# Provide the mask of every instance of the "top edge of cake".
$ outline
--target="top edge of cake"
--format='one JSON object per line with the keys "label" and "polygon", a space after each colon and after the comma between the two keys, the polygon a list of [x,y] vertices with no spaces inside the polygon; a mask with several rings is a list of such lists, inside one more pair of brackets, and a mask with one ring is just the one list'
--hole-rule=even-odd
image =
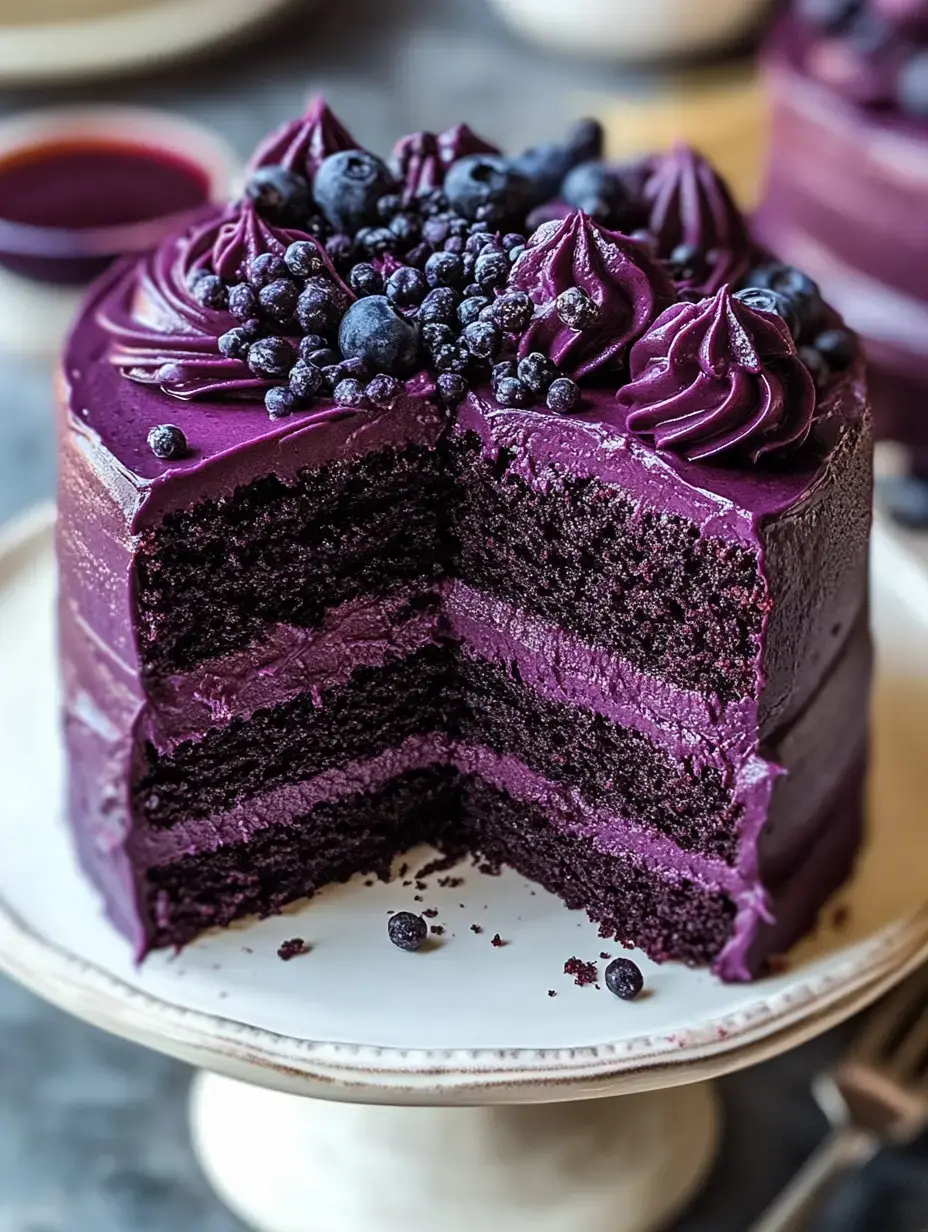
{"label": "top edge of cake", "polygon": [[475,406],[497,425],[564,439],[566,466],[581,453],[607,459],[624,450],[642,471],[673,472],[684,487],[762,519],[795,505],[820,485],[842,440],[867,420],[859,348],[810,278],[763,253],[720,177],[698,153],[684,147],[617,166],[604,160],[601,126],[584,120],[566,138],[507,157],[462,124],[441,134],[415,133],[399,141],[389,164],[361,149],[320,99],[302,116],[271,135],[256,150],[241,200],[201,211],[152,254],[113,266],[93,287],[65,348],[62,370],[69,433],[116,496],[134,530],[193,502],[226,495],[263,473],[293,478],[300,468],[394,444],[436,442],[450,420],[465,419]]}

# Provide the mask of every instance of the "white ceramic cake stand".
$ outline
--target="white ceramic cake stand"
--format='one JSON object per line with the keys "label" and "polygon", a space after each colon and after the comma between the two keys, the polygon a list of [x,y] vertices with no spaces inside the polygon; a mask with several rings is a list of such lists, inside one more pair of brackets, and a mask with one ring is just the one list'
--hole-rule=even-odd
{"label": "white ceramic cake stand", "polygon": [[[880,649],[871,840],[852,885],[825,912],[816,936],[799,946],[783,972],[752,986],[725,986],[706,973],[636,957],[646,974],[647,995],[629,1004],[563,975],[564,960],[618,953],[586,920],[512,873],[493,878],[463,865],[460,884],[353,884],[324,892],[309,906],[203,938],[176,957],[157,953],[138,969],[74,864],[61,813],[61,758],[56,719],[51,515],[44,510],[7,532],[0,554],[0,967],[46,999],[101,1027],[199,1066],[191,1101],[197,1155],[218,1191],[249,1225],[264,1232],[467,1232],[483,1228],[513,1232],[642,1232],[662,1226],[686,1202],[713,1162],[717,1116],[708,1079],[790,1048],[862,1008],[928,955],[928,586],[907,555],[878,531],[874,551],[874,615]],[[429,951],[408,955],[389,946],[385,926],[389,908],[435,909],[444,932]],[[298,935],[312,951],[285,963],[276,956],[281,942]]]}

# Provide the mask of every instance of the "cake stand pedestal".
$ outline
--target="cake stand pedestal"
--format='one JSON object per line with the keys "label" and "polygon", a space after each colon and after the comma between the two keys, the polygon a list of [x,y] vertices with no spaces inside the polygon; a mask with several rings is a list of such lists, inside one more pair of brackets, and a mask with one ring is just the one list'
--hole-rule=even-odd
{"label": "cake stand pedestal", "polygon": [[[74,862],[63,819],[53,624],[54,566],[48,511],[21,521],[0,542],[0,851],[0,969],[55,1004],[97,1026],[196,1065],[191,1110],[195,1148],[219,1195],[258,1232],[470,1232],[482,1226],[516,1232],[649,1232],[667,1225],[711,1167],[718,1126],[710,1080],[793,1047],[863,1008],[928,956],[928,830],[922,820],[928,785],[928,623],[899,544],[877,533],[874,555],[874,613],[879,651],[870,842],[853,881],[824,913],[816,934],[796,948],[783,971],[752,986],[725,986],[705,972],[636,957],[645,973],[646,991],[635,1003],[620,1002],[603,988],[577,987],[562,968],[573,955],[602,967],[620,948],[602,941],[589,921],[509,871],[491,878],[466,865],[439,878],[399,874],[388,885],[357,879],[275,917],[205,936],[177,956],[158,952],[137,968]],[[384,923],[388,910],[427,909],[438,932],[427,949],[410,956],[389,946]],[[277,949],[294,936],[304,938],[310,951],[284,963]],[[414,871],[430,858],[424,850],[406,858]]]}

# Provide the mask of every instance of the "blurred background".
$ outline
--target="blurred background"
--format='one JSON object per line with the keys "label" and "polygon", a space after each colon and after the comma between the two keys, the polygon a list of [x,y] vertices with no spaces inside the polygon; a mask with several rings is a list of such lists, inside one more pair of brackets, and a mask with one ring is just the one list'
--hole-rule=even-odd
{"label": "blurred background", "polygon": [[[756,69],[756,51],[775,5],[759,0],[323,0],[0,0],[0,523],[53,493],[55,469],[51,387],[56,338],[79,292],[82,271],[69,267],[35,269],[50,253],[30,249],[36,215],[4,220],[3,159],[38,132],[23,114],[39,107],[127,106],[163,109],[203,127],[194,131],[163,119],[163,131],[182,147],[193,142],[217,184],[235,180],[236,169],[264,133],[300,111],[309,95],[321,91],[358,141],[386,155],[399,135],[424,127],[437,131],[461,120],[507,150],[559,136],[573,119],[590,113],[603,120],[614,157],[685,138],[714,158],[749,207],[758,199],[768,109]],[[72,1021],[0,978],[0,1232],[234,1232],[242,1226],[218,1204],[198,1171],[189,1147],[185,1102],[190,1073],[184,1067]],[[728,1129],[716,1173],[678,1232],[738,1232],[749,1224],[819,1140],[825,1125],[808,1092],[811,1075],[839,1053],[854,1029],[853,1024],[775,1062],[722,1082]],[[844,1232],[923,1232],[928,1226],[928,1148],[887,1153],[839,1192],[814,1226]],[[50,187],[44,219],[54,231],[60,187]],[[107,122],[134,125],[144,121],[109,116]],[[69,118],[56,117],[49,141]]]}

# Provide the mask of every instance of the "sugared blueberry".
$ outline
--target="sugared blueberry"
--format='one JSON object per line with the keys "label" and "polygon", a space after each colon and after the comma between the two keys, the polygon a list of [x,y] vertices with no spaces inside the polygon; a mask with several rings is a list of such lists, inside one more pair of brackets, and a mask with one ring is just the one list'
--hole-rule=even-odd
{"label": "sugared blueberry", "polygon": [[446,286],[450,287],[459,286],[463,283],[464,265],[460,254],[442,251],[435,253],[428,258],[425,265],[425,276],[432,287]]}
{"label": "sugared blueberry", "polygon": [[604,975],[606,985],[610,992],[624,1000],[633,1000],[642,992],[644,982],[642,973],[639,967],[629,959],[620,957],[615,959],[606,967]]}
{"label": "sugared blueberry", "polygon": [[401,315],[385,296],[370,296],[357,301],[349,307],[341,322],[338,336],[340,350],[345,357],[359,357],[367,361],[375,371],[400,376],[411,372],[417,364],[419,351],[419,335],[416,326]]}
{"label": "sugared blueberry", "polygon": [[488,247],[492,246],[493,242],[493,238],[487,231],[477,232],[469,236],[465,242],[465,252],[470,255],[477,257]]}
{"label": "sugared blueberry", "polygon": [[569,328],[578,332],[592,328],[598,321],[600,314],[600,307],[582,287],[571,287],[562,292],[556,299],[556,311],[561,322]]}
{"label": "sugared blueberry", "polygon": [[426,295],[421,304],[418,315],[420,326],[431,323],[439,323],[451,326],[457,319],[457,311],[459,300],[459,294],[449,286],[437,286]]}
{"label": "sugared blueberry", "polygon": [[352,266],[348,276],[348,284],[357,296],[365,296],[383,293],[383,277],[370,263],[362,262]]}
{"label": "sugared blueberry", "polygon": [[313,193],[316,203],[328,221],[337,231],[350,232],[378,222],[378,201],[394,189],[394,181],[386,165],[373,154],[362,150],[344,150],[331,155],[318,166],[313,183]]}
{"label": "sugared blueberry", "polygon": [[391,219],[388,228],[398,243],[401,250],[411,247],[418,240],[420,233],[420,225],[413,215],[406,213],[400,213]]}
{"label": "sugared blueberry", "polygon": [[217,344],[220,352],[224,357],[234,359],[245,359],[253,339],[248,331],[241,327],[235,327],[219,336]]}
{"label": "sugared blueberry", "polygon": [[457,160],[447,172],[443,190],[455,212],[467,219],[502,223],[522,216],[532,203],[532,187],[527,178],[503,157],[489,154],[475,154]]}
{"label": "sugared blueberry", "polygon": [[402,208],[403,204],[402,196],[397,193],[389,193],[377,199],[376,208],[376,212],[378,217],[388,223]]}
{"label": "sugared blueberry", "polygon": [[359,380],[352,378],[344,378],[336,384],[334,391],[334,398],[339,405],[352,408],[364,408],[369,406],[364,386]]}
{"label": "sugared blueberry", "polygon": [[546,404],[550,410],[563,414],[569,414],[578,409],[581,398],[580,390],[577,384],[569,378],[563,377],[557,377],[550,385],[547,391]]}
{"label": "sugared blueberry", "polygon": [[298,285],[291,278],[280,278],[272,281],[261,288],[258,295],[259,304],[262,311],[266,316],[279,323],[288,322],[293,315],[300,293]]}
{"label": "sugared blueberry", "polygon": [[370,401],[379,406],[389,406],[401,392],[403,387],[401,382],[391,375],[381,373],[373,377],[366,387],[365,392]]}
{"label": "sugared blueberry", "polygon": [[466,346],[460,343],[451,342],[438,347],[433,354],[433,363],[439,373],[446,372],[461,374],[466,372],[469,360],[470,354]]}
{"label": "sugared blueberry", "polygon": [[285,338],[274,336],[258,339],[250,346],[247,358],[248,367],[258,378],[271,379],[286,377],[295,360],[293,347]]}
{"label": "sugared blueberry", "polygon": [[540,352],[532,352],[525,356],[519,361],[517,369],[517,376],[532,392],[538,395],[544,395],[557,375],[557,370],[555,365],[549,357]]}
{"label": "sugared blueberry", "polygon": [[244,321],[256,316],[258,305],[257,297],[253,288],[245,282],[230,287],[228,294],[228,310],[232,316],[239,320]]}
{"label": "sugared blueberry", "polygon": [[204,307],[215,310],[221,310],[227,306],[228,298],[228,292],[226,286],[219,277],[215,275],[205,274],[196,281],[192,293],[195,300]]}
{"label": "sugared blueberry", "polygon": [[446,406],[453,407],[459,404],[464,398],[468,391],[467,381],[460,373],[446,372],[439,375],[436,382],[439,397]]}
{"label": "sugared blueberry", "polygon": [[422,340],[430,352],[434,352],[444,345],[454,342],[456,336],[452,328],[442,322],[430,322],[423,325],[421,331]]}
{"label": "sugared blueberry", "polygon": [[501,336],[499,328],[494,323],[477,320],[466,326],[463,332],[462,339],[470,354],[480,359],[492,359],[498,353],[501,343]]}
{"label": "sugared blueberry", "polygon": [[385,292],[390,301],[400,307],[414,307],[420,305],[428,292],[429,284],[423,272],[408,266],[401,266],[390,274],[385,285]]}
{"label": "sugared blueberry", "polygon": [[325,334],[333,328],[337,320],[338,310],[330,295],[319,287],[308,287],[298,297],[296,307],[296,316],[301,329],[307,333]]}
{"label": "sugared blueberry", "polygon": [[150,449],[157,458],[164,460],[176,460],[184,457],[188,451],[188,446],[186,438],[182,430],[178,426],[167,424],[154,426],[147,434],[147,442]]}
{"label": "sugared blueberry", "polygon": [[289,386],[296,397],[302,401],[308,401],[318,393],[323,385],[323,376],[320,368],[313,363],[300,359],[291,369],[289,375]]}
{"label": "sugared blueberry", "polygon": [[491,374],[491,382],[494,388],[503,379],[516,377],[517,371],[517,363],[513,360],[506,360],[500,362],[493,366]]}
{"label": "sugared blueberry", "polygon": [[426,939],[428,932],[428,926],[426,921],[422,916],[406,911],[401,911],[389,917],[387,928],[390,941],[399,948],[408,951],[416,951],[421,948]]}
{"label": "sugared blueberry", "polygon": [[284,224],[300,224],[309,216],[312,206],[312,199],[308,182],[304,177],[280,165],[270,165],[258,168],[251,173],[245,187],[245,194],[253,203],[260,214],[272,222]]}
{"label": "sugared blueberry", "polygon": [[267,252],[256,255],[250,262],[248,268],[248,280],[254,288],[260,288],[278,278],[284,278],[289,276],[289,270],[282,257],[274,253]]}
{"label": "sugared blueberry", "polygon": [[510,266],[508,255],[501,250],[493,249],[488,249],[483,251],[476,260],[474,274],[476,282],[484,288],[495,289],[502,287],[506,282],[509,276]]}
{"label": "sugared blueberry", "polygon": [[576,165],[566,176],[561,187],[561,195],[568,204],[580,209],[598,221],[616,224],[625,221],[631,212],[631,204],[625,180],[617,169],[596,160]]}
{"label": "sugared blueberry", "polygon": [[396,238],[388,228],[378,227],[364,227],[355,234],[355,243],[358,249],[369,257],[383,256],[385,253],[394,251],[398,245]]}
{"label": "sugared blueberry", "polygon": [[534,304],[528,295],[521,291],[510,291],[499,296],[491,306],[493,317],[503,330],[507,332],[519,332],[527,328],[532,319],[534,312]]}
{"label": "sugared blueberry", "polygon": [[468,297],[461,302],[457,309],[457,319],[465,327],[478,320],[482,310],[490,305],[490,300],[482,294]]}
{"label": "sugared blueberry", "polygon": [[527,387],[516,377],[508,376],[494,381],[494,389],[496,400],[504,407],[515,408],[529,406],[532,400],[531,394]]}
{"label": "sugared blueberry", "polygon": [[458,255],[462,255],[466,250],[466,241],[464,237],[456,235],[449,235],[442,247],[443,251]]}
{"label": "sugared blueberry", "polygon": [[288,386],[273,386],[265,392],[265,406],[271,419],[280,419],[290,416],[298,407],[298,398]]}
{"label": "sugared blueberry", "polygon": [[813,345],[821,354],[832,371],[841,371],[847,368],[855,358],[857,347],[855,336],[846,329],[834,328],[820,332],[814,339]]}
{"label": "sugared blueberry", "polygon": [[305,278],[322,273],[325,269],[325,264],[317,247],[311,240],[294,241],[289,245],[284,254],[284,261],[292,275],[299,278]]}

